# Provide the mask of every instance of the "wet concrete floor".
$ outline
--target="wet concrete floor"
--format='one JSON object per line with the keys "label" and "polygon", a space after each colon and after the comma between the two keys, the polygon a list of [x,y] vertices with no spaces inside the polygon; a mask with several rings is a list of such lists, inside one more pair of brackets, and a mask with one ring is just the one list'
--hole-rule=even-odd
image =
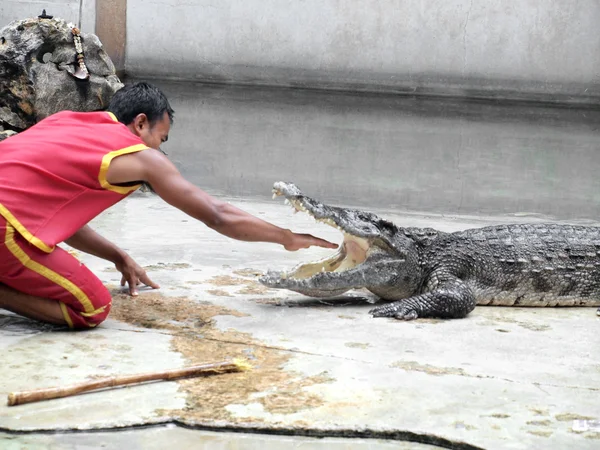
{"label": "wet concrete floor", "polygon": [[[374,299],[358,291],[334,300],[315,300],[285,291],[247,291],[245,286],[258,288],[251,275],[272,268],[291,267],[298,262],[323,258],[331,251],[319,248],[290,253],[276,245],[237,242],[219,235],[149,194],[138,194],[103,214],[91,225],[129,251],[161,287],[160,292],[177,307],[177,297],[189,298],[200,309],[215,306],[240,312],[235,315],[224,312],[214,317],[217,329],[232,334],[250,359],[272,348],[286,357],[275,382],[213,410],[219,417],[197,415],[210,405],[195,404],[181,383],[170,382],[154,383],[9,408],[0,404],[0,429],[28,434],[3,436],[13,444],[57,442],[58,448],[68,448],[78,437],[48,437],[38,432],[88,432],[81,438],[94,440],[94,429],[174,423],[203,428],[243,431],[249,427],[264,434],[339,436],[372,436],[381,440],[339,442],[342,448],[386,448],[391,439],[409,440],[413,449],[418,442],[449,448],[527,449],[532,448],[598,448],[600,370],[597,357],[600,341],[596,329],[600,323],[594,308],[543,309],[479,307],[465,319],[449,321],[419,320],[407,323],[370,317],[367,313]],[[172,346],[180,333],[175,329],[144,328],[111,319],[89,333],[52,332],[5,315],[0,328],[3,397],[9,392],[81,382],[94,377],[185,367],[185,356]],[[338,241],[338,231],[293,212],[281,202],[230,201],[271,222]],[[408,226],[431,226],[448,231],[490,223],[508,223],[517,217],[426,216],[378,211],[383,217]],[[117,286],[119,278],[107,262],[80,254],[81,259],[108,285]],[[117,447],[135,446],[147,439],[143,430],[126,433],[111,433],[105,437]],[[293,441],[308,448],[328,447],[328,440],[309,441]],[[231,434],[223,448],[241,439],[246,443],[261,439]],[[293,407],[265,401],[283,393]],[[190,433],[182,432],[172,442],[189,443]],[[229,345],[231,337],[211,337],[219,345]],[[540,218],[517,218],[522,222],[536,221]],[[261,376],[260,366],[248,376]],[[277,446],[275,437],[264,441]],[[198,345],[204,339],[200,330]]]}

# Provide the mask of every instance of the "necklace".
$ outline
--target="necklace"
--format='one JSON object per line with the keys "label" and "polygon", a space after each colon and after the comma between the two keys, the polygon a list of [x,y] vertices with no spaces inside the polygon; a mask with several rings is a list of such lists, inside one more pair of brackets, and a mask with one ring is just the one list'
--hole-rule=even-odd
{"label": "necklace", "polygon": [[71,31],[72,31],[75,47],[77,54],[77,65],[75,71],[72,75],[76,78],[82,80],[88,80],[90,76],[89,72],[85,64],[84,60],[83,47],[81,42],[80,31],[77,27],[73,27]]}

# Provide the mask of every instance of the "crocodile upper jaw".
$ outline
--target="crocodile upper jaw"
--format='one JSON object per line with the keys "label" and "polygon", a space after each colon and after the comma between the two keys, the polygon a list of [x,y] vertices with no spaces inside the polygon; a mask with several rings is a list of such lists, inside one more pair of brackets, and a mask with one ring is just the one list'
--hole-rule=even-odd
{"label": "crocodile upper jaw", "polygon": [[284,196],[287,204],[291,205],[295,212],[302,211],[312,217],[318,222],[324,223],[337,229],[343,234],[343,241],[338,250],[334,255],[318,261],[300,264],[289,271],[282,271],[270,272],[261,278],[259,282],[271,287],[295,290],[304,287],[318,288],[320,279],[326,274],[329,280],[337,278],[341,281],[347,272],[358,267],[366,262],[371,255],[383,251],[378,246],[376,241],[379,236],[378,231],[374,225],[361,223],[362,227],[357,227],[356,222],[352,222],[352,211],[325,205],[309,197],[304,196],[298,188],[291,183],[278,182],[274,184],[273,197]]}

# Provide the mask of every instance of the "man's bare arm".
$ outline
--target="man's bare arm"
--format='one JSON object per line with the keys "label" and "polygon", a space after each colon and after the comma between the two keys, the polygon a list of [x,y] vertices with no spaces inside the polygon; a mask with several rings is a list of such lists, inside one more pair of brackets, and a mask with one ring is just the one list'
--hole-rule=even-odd
{"label": "man's bare arm", "polygon": [[86,225],[76,232],[75,234],[65,241],[68,245],[76,249],[112,262],[115,264],[120,263],[128,255],[123,250],[97,233],[88,225]]}
{"label": "man's bare arm", "polygon": [[216,199],[183,178],[175,166],[163,155],[159,152],[154,150],[147,150],[142,152],[117,158],[111,164],[108,174],[110,183],[131,181],[135,179],[148,182],[159,196],[168,203],[204,223],[211,228],[220,233],[231,238],[244,241],[256,241],[276,243],[283,245],[287,250],[296,250],[313,246],[318,246],[336,249],[337,245],[307,234],[297,234],[269,223],[250,214],[228,203]]}

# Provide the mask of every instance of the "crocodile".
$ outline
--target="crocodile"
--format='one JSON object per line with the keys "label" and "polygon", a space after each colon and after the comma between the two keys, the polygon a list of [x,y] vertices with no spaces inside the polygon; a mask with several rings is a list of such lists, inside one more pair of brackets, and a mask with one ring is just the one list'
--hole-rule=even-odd
{"label": "crocodile", "polygon": [[477,305],[550,307],[555,306],[600,306],[600,227],[547,223],[496,225],[455,232],[444,232],[431,228],[401,227],[372,213],[354,209],[329,206],[303,194],[294,183],[276,182],[273,186],[273,198],[283,196],[296,212],[303,211],[318,221],[337,228],[343,235],[343,241],[334,255],[319,261],[301,264],[287,272],[269,270],[258,279],[261,283],[270,288],[290,290],[307,296],[321,298],[338,296],[351,289],[366,289],[386,302],[368,312],[374,317],[387,317],[403,320],[422,318],[465,318]]}

